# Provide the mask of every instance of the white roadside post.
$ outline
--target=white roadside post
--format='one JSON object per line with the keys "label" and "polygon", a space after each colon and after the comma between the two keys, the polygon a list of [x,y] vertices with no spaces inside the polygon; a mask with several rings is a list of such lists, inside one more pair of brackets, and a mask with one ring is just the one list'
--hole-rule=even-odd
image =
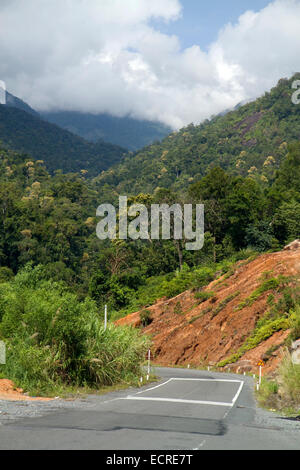
{"label": "white roadside post", "polygon": [[258,365],[259,369],[259,377],[257,385],[257,391],[259,391],[262,381],[262,368],[264,365],[264,364],[263,360],[260,360],[257,365]]}
{"label": "white roadside post", "polygon": [[259,385],[261,385],[262,377],[262,367],[260,364],[259,371]]}
{"label": "white roadside post", "polygon": [[4,342],[2,341],[0,341],[0,363],[1,365],[5,365],[6,363],[6,346]]}
{"label": "white roadside post", "polygon": [[104,329],[106,332],[107,326],[107,305],[105,305],[104,320]]}
{"label": "white roadside post", "polygon": [[151,351],[149,348],[148,355],[148,364],[147,377],[147,381],[149,381],[150,375],[150,367],[151,355]]}

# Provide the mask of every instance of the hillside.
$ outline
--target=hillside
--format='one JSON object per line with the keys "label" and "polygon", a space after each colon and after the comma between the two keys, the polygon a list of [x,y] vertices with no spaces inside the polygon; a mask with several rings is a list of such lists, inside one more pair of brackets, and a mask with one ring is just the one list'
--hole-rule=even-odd
{"label": "hillside", "polygon": [[296,74],[292,79],[282,79],[274,89],[255,101],[239,107],[231,112],[216,117],[196,126],[192,124],[168,136],[160,143],[156,143],[141,150],[134,157],[129,156],[119,165],[100,176],[98,180],[99,186],[107,184],[121,193],[137,194],[141,192],[152,192],[159,187],[168,188],[175,190],[186,188],[189,184],[199,181],[212,167],[217,166],[229,171],[236,175],[263,177],[265,181],[272,182],[274,178],[274,174],[286,154],[287,145],[300,139],[300,106],[294,105],[291,100],[292,92],[292,83],[300,74]]}
{"label": "hillside", "polygon": [[[298,283],[300,276],[300,249],[284,251],[262,255],[253,260],[239,262],[232,270],[212,282],[199,292],[189,290],[169,300],[161,300],[151,307],[147,308],[149,324],[142,331],[152,337],[154,343],[153,352],[156,364],[164,365],[189,365],[198,366],[209,365],[232,370],[257,372],[257,363],[261,358],[266,362],[265,372],[272,372],[281,360],[290,331],[289,311],[299,299]],[[132,325],[136,327],[141,325],[141,312],[145,317],[145,310],[132,314],[117,321],[117,325]]]}
{"label": "hillside", "polygon": [[118,117],[107,114],[96,114],[66,111],[56,112],[42,112],[41,114],[44,119],[80,136],[88,141],[96,142],[100,139],[105,141],[128,149],[132,151],[136,151],[156,141],[159,141],[172,132],[172,129],[160,123],[156,122],[135,119],[128,117]]}
{"label": "hillside", "polygon": [[15,102],[10,97],[8,106],[0,105],[0,141],[8,148],[31,155],[33,159],[42,160],[46,163],[48,170],[52,172],[59,169],[65,172],[77,172],[81,170],[88,170],[88,176],[94,176],[107,169],[121,160],[126,151],[119,147],[100,141],[96,144],[92,144],[73,134],[43,120],[33,112],[29,112],[26,106],[21,106],[19,101],[17,102],[18,108],[14,107]]}
{"label": "hillside", "polygon": [[38,113],[26,103],[22,100],[18,98],[10,93],[6,91],[6,106],[7,106],[19,109],[24,111],[37,117],[40,117]]}

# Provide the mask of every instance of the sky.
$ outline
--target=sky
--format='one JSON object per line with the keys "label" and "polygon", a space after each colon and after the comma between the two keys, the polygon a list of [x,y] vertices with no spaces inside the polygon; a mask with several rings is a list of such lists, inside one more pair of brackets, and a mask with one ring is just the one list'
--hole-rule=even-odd
{"label": "sky", "polygon": [[287,77],[300,70],[299,61],[300,39],[300,0],[81,0],[0,0],[0,80],[5,81],[8,90],[38,110],[68,110],[97,113],[106,112],[116,116],[130,116],[139,119],[157,120],[177,129],[192,122],[198,123],[243,101],[254,99],[273,87],[280,78]]}
{"label": "sky", "polygon": [[216,38],[220,29],[226,24],[231,23],[235,23],[242,14],[248,10],[259,11],[270,3],[270,0],[182,0],[181,3],[183,9],[181,17],[176,21],[167,24],[161,20],[152,21],[153,26],[158,27],[161,32],[177,35],[180,39],[182,47],[185,48],[198,44],[202,49],[207,50],[209,46]]}

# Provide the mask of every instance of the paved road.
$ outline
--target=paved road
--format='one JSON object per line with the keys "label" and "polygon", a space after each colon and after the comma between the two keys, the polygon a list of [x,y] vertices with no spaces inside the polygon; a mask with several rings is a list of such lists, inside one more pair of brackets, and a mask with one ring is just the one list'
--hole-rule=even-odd
{"label": "paved road", "polygon": [[[45,403],[25,405],[20,403],[6,404],[7,410],[1,414],[11,419],[0,419],[0,449],[94,449],[117,450],[190,450],[289,449],[300,449],[300,423],[285,420],[257,408],[253,396],[253,381],[249,377],[189,370],[160,368],[155,371],[161,378],[160,382],[138,390],[132,389],[103,396],[94,396],[75,402]],[[9,414],[9,406],[13,406],[19,417]],[[0,401],[0,412],[4,406]],[[30,407],[26,414],[26,406]],[[33,412],[37,417],[31,417]]]}

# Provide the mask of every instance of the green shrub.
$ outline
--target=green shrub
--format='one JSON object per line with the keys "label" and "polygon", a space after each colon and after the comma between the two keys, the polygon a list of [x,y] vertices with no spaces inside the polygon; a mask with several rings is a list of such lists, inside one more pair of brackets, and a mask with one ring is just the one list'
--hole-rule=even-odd
{"label": "green shrub", "polygon": [[299,339],[300,337],[300,305],[295,306],[295,310],[291,312],[290,321],[290,327],[292,331],[291,332],[290,337],[291,341],[294,341]]}
{"label": "green shrub", "polygon": [[12,282],[0,286],[1,293],[0,310],[2,314],[2,321],[0,325],[0,338],[5,340],[7,347],[7,362],[1,369],[9,379],[15,380],[18,385],[32,393],[45,394],[50,393],[57,387],[64,385],[82,386],[87,385],[91,387],[113,384],[131,379],[140,374],[140,367],[149,346],[149,340],[139,334],[137,329],[109,326],[105,332],[103,323],[99,316],[95,302],[88,298],[84,301],[78,301],[76,295],[68,291],[63,284],[50,281],[39,280],[40,267],[33,269],[27,269],[16,276]]}
{"label": "green shrub", "polygon": [[9,281],[13,279],[14,275],[13,271],[10,268],[6,267],[0,267],[0,284],[4,282],[5,282]]}
{"label": "green shrub", "polygon": [[198,289],[203,287],[207,285],[210,282],[214,280],[215,274],[219,269],[218,265],[217,266],[216,264],[214,268],[210,267],[204,267],[196,269],[193,273],[191,285],[194,289]]}
{"label": "green shrub", "polygon": [[222,265],[216,265],[212,267],[203,266],[191,269],[186,265],[184,265],[182,271],[178,271],[165,275],[148,278],[145,282],[145,284],[139,287],[131,296],[130,301],[126,307],[112,313],[112,318],[115,320],[133,312],[146,308],[154,304],[158,299],[165,298],[170,298],[174,297],[188,289],[193,289],[195,292],[201,289],[214,279],[215,273],[222,269]]}
{"label": "green shrub", "polygon": [[218,307],[214,310],[213,314],[213,318],[214,317],[220,313],[226,306],[229,303],[233,300],[240,295],[240,291],[237,291],[229,296],[219,303]]}
{"label": "green shrub", "polygon": [[255,301],[265,292],[269,291],[270,290],[276,290],[281,284],[282,280],[278,278],[270,278],[272,279],[265,280],[251,295],[242,302],[239,304],[238,309],[241,310],[246,307],[251,306],[252,306]]}
{"label": "green shrub", "polygon": [[285,317],[280,317],[275,320],[269,319],[264,318],[259,321],[255,329],[249,337],[239,349],[236,353],[230,356],[218,364],[219,367],[224,367],[225,365],[233,363],[237,361],[248,351],[257,347],[260,343],[264,341],[270,337],[276,332],[281,330],[285,330],[289,328],[289,319]]}
{"label": "green shrub", "polygon": [[196,292],[194,295],[195,299],[199,301],[197,302],[200,304],[210,299],[215,296],[215,293],[210,291],[202,291],[200,292]]}
{"label": "green shrub", "polygon": [[262,380],[260,388],[258,394],[257,392],[257,397],[259,402],[262,406],[270,408],[275,409],[278,407],[279,400],[278,393],[279,387],[277,383],[278,382],[268,380],[264,378],[262,378]]}
{"label": "green shrub", "polygon": [[148,310],[145,309],[140,312],[140,320],[143,327],[146,327],[151,324],[153,320],[151,314],[152,313]]}
{"label": "green shrub", "polygon": [[183,313],[182,307],[180,302],[177,302],[174,308],[174,314],[178,315],[182,315]]}

